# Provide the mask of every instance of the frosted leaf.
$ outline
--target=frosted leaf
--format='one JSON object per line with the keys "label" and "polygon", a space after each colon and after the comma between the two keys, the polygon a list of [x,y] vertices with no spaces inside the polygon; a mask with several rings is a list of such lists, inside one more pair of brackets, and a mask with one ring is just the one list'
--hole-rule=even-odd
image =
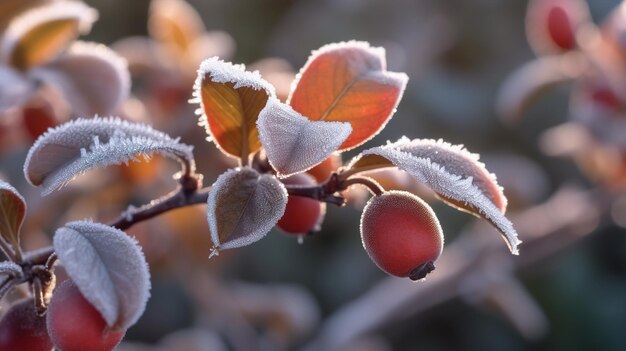
{"label": "frosted leaf", "polygon": [[64,52],[70,44],[80,33],[84,33],[90,30],[93,23],[97,18],[97,11],[78,1],[69,2],[54,2],[29,10],[12,21],[4,33],[0,45],[0,60],[21,69],[26,69],[52,61]]}
{"label": "frosted leaf", "polygon": [[215,252],[220,249],[227,249],[247,246],[261,239],[267,234],[283,215],[287,201],[287,191],[283,184],[277,179],[270,175],[262,175],[250,168],[231,169],[219,176],[209,192],[207,203],[207,219]]}
{"label": "frosted leaf", "polygon": [[350,134],[352,130],[350,123],[334,122],[311,121],[294,110],[289,106],[272,97],[260,113],[257,125],[261,142],[266,151],[270,164],[277,170],[280,177],[287,177],[293,174],[305,171],[325,160],[337,149]]}
{"label": "frosted leaf", "polygon": [[416,139],[412,141],[404,137],[396,142],[364,151],[351,162],[348,168],[354,170],[370,170],[376,168],[395,166],[407,172],[430,188],[446,202],[454,206],[484,218],[501,232],[512,254],[518,254],[517,244],[521,243],[512,224],[504,215],[507,201],[494,175],[489,173],[478,159],[478,155],[470,153],[460,145],[452,145],[442,141]]}
{"label": "frosted leaf", "polygon": [[381,131],[393,115],[405,89],[408,79],[407,74],[387,71],[385,49],[381,47],[372,47],[369,43],[360,41],[343,42],[328,44],[313,52],[292,83],[291,90],[287,103],[296,111],[312,121],[322,121],[350,122],[353,129],[352,133],[342,144],[338,150],[343,151],[357,147],[373,137]]}
{"label": "frosted leaf", "polygon": [[8,66],[4,66],[0,64],[0,113],[5,110],[10,108],[19,106],[25,103],[31,96],[35,89],[33,86],[22,74]]}
{"label": "frosted leaf", "polygon": [[20,231],[26,212],[26,202],[19,192],[9,184],[1,180],[0,181],[0,240],[5,240],[12,245],[15,252],[19,252],[20,248]]}
{"label": "frosted leaf", "polygon": [[136,241],[118,229],[103,224],[86,221],[77,221],[68,223],[56,231],[53,240],[54,249],[69,276],[75,283],[83,295],[101,314],[109,327],[117,329],[126,329],[134,324],[143,313],[147,301],[149,297],[150,284],[148,267],[141,249]]}
{"label": "frosted leaf", "polygon": [[[7,277],[12,277],[21,278],[23,275],[23,271],[21,267],[17,264],[11,261],[1,261],[0,264],[0,279],[4,279]],[[0,280],[0,285],[3,281],[4,280]]]}
{"label": "frosted leaf", "polygon": [[48,131],[40,137],[30,149],[25,162],[24,171],[27,180],[34,186],[42,185],[44,195],[49,193],[61,187],[75,177],[93,168],[125,163],[132,160],[137,161],[136,154],[147,156],[152,153],[156,153],[173,158],[182,158],[193,161],[192,147],[181,143],[166,134],[156,130],[147,125],[125,121],[118,118],[103,118],[97,117],[92,119],[80,119],[69,122]]}
{"label": "frosted leaf", "polygon": [[258,71],[246,71],[244,64],[233,64],[229,62],[225,62],[216,57],[212,57],[202,62],[198,70],[198,76],[195,83],[195,90],[197,92],[206,76],[209,75],[212,82],[219,83],[234,83],[233,89],[238,89],[243,87],[247,87],[256,90],[264,90],[274,97],[274,87],[262,78]]}
{"label": "frosted leaf", "polygon": [[566,55],[542,57],[521,66],[508,77],[501,88],[496,101],[498,113],[504,118],[513,120],[519,117],[526,109],[540,94],[558,84],[575,79],[583,73],[584,67],[584,59],[577,53],[571,53]]}
{"label": "frosted leaf", "polygon": [[29,75],[35,79],[43,81],[60,90],[65,98],[70,104],[75,115],[109,114],[115,111],[120,104],[127,98],[130,88],[130,78],[126,61],[116,53],[102,44],[83,42],[76,42],[70,48],[66,55],[51,63],[33,70]]}
{"label": "frosted leaf", "polygon": [[274,88],[269,83],[262,79],[259,73],[246,71],[244,65],[235,65],[225,62],[213,57],[202,62],[198,71],[198,76],[195,82],[192,102],[201,104],[201,110],[200,125],[204,126],[212,139],[221,151],[230,156],[241,159],[243,163],[248,163],[248,155],[261,147],[256,124],[259,113],[269,99],[275,96]]}

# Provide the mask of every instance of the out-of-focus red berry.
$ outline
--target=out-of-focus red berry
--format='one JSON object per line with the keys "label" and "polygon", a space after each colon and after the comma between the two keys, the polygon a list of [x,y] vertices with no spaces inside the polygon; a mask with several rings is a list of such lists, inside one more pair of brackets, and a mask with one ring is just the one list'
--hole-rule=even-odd
{"label": "out-of-focus red berry", "polygon": [[25,299],[14,304],[6,313],[0,321],[0,350],[7,350],[50,351],[53,346],[46,327],[46,318],[37,314],[33,299]]}

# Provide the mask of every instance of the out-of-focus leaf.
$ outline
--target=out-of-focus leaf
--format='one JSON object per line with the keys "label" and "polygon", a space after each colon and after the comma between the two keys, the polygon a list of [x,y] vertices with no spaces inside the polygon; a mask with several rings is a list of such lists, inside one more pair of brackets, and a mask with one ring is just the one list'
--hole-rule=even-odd
{"label": "out-of-focus leaf", "polygon": [[401,98],[409,77],[404,74],[386,71],[385,49],[378,47],[372,47],[366,42],[351,41],[326,45],[313,53],[294,81],[288,102],[294,110],[314,121],[330,121],[351,122],[353,133],[342,144],[339,150],[347,150],[362,144],[377,134],[386,124],[393,114]]}
{"label": "out-of-focus leaf", "polygon": [[152,153],[156,153],[173,158],[181,158],[193,161],[192,147],[181,143],[168,135],[143,124],[127,122],[117,118],[92,118],[75,120],[50,130],[40,137],[30,149],[24,165],[24,172],[27,180],[35,186],[43,185],[43,195],[49,193],[61,187],[75,177],[95,167],[104,167],[115,164],[127,163],[132,160],[137,161],[136,154],[147,156]]}
{"label": "out-of-focus leaf", "polygon": [[287,177],[293,174],[305,171],[325,160],[337,149],[350,134],[352,129],[349,123],[316,121],[311,121],[299,114],[287,105],[272,97],[260,113],[257,125],[261,142],[266,151],[269,161],[280,177]]}
{"label": "out-of-focus leaf", "polygon": [[275,96],[274,88],[256,72],[246,71],[244,65],[235,65],[220,60],[214,57],[203,62],[199,68],[194,90],[195,102],[199,102],[201,106],[201,123],[206,129],[220,150],[231,157],[240,158],[244,164],[248,162],[248,155],[261,147],[256,124],[259,113],[265,106],[268,98]]}
{"label": "out-of-focus leaf", "polygon": [[19,192],[9,184],[1,180],[0,181],[0,234],[2,238],[12,245],[14,252],[20,252],[20,231],[26,212],[26,202]]}
{"label": "out-of-focus leaf", "polygon": [[35,89],[31,83],[19,72],[8,66],[0,65],[0,112],[10,108],[19,106],[26,102],[31,96]]}
{"label": "out-of-focus leaf", "polygon": [[17,17],[21,13],[30,9],[55,0],[19,0],[17,1],[0,1],[0,34],[9,25],[10,21]]}
{"label": "out-of-focus leaf", "polygon": [[235,51],[236,44],[231,35],[223,31],[214,30],[206,32],[191,42],[185,56],[185,60],[181,61],[179,66],[182,65],[189,65],[192,67],[180,67],[184,71],[191,71],[190,68],[193,67],[193,74],[195,75],[195,69],[200,63],[208,57],[219,57],[223,59],[228,59],[232,57]]}
{"label": "out-of-focus leaf", "polygon": [[610,14],[606,17],[601,26],[602,35],[605,40],[618,47],[622,54],[626,53],[626,2],[621,2],[618,6],[614,8]]}
{"label": "out-of-focus leaf", "polygon": [[577,37],[579,30],[583,29],[588,30],[594,26],[590,18],[589,8],[584,0],[533,0],[529,2],[526,17],[526,31],[529,43],[535,52],[539,55],[559,54],[578,48]]}
{"label": "out-of-focus leaf", "polygon": [[127,98],[130,88],[130,79],[128,69],[125,60],[104,45],[84,42],[77,42],[72,45],[67,54],[54,62],[33,70],[30,76],[41,80],[60,90],[70,104],[75,115],[92,115],[96,114],[105,115],[113,113],[122,102]]}
{"label": "out-of-focus leaf", "polygon": [[120,39],[109,46],[110,48],[125,59],[129,70],[132,75],[150,73],[160,67],[164,67],[166,59],[158,47],[158,43],[144,36],[131,36]]}
{"label": "out-of-focus leaf", "polygon": [[412,141],[404,137],[396,142],[366,150],[352,160],[348,167],[352,173],[390,166],[395,166],[409,173],[419,181],[431,188],[443,201],[455,207],[481,217],[488,221],[501,232],[512,254],[518,254],[517,246],[521,241],[517,238],[517,234],[510,221],[504,216],[507,200],[498,184],[494,175],[489,173],[484,166],[478,159],[478,155],[470,153],[460,145],[451,145],[442,141],[416,139]]}
{"label": "out-of-focus leaf", "polygon": [[525,64],[514,71],[506,80],[501,88],[496,102],[498,111],[501,116],[507,120],[515,120],[519,118],[534,100],[547,90],[558,84],[576,79],[584,72],[584,59],[577,53],[572,53],[562,56],[552,56],[542,57]]}
{"label": "out-of-focus leaf", "polygon": [[250,168],[231,169],[220,175],[212,187],[208,197],[207,218],[213,244],[213,252],[217,253],[217,250],[235,248],[249,245],[259,240],[265,236],[283,215],[287,201],[287,192],[283,184],[277,179],[270,175],[262,175]]}
{"label": "out-of-focus leaf", "polygon": [[84,33],[90,30],[91,26],[97,17],[97,12],[81,2],[57,2],[29,10],[10,23],[3,36],[0,45],[3,61],[23,70],[31,68],[53,60],[66,50],[70,44],[80,33]]}
{"label": "out-of-focus leaf", "polygon": [[180,56],[184,55],[189,49],[193,41],[204,33],[205,29],[199,14],[186,1],[180,0],[153,0],[150,6],[150,10],[148,28],[150,35]]}
{"label": "out-of-focus leaf", "polygon": [[108,326],[114,329],[126,329],[135,323],[142,314],[149,296],[150,284],[148,267],[143,254],[137,242],[120,230],[103,224],[86,221],[76,221],[68,223],[63,227],[57,230],[53,239],[53,244],[55,251],[69,276],[75,283],[83,295],[102,315]]}

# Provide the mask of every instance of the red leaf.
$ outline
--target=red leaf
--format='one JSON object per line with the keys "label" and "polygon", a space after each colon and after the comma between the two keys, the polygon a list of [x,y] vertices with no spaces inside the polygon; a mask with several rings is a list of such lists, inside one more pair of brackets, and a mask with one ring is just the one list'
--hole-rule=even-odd
{"label": "red leaf", "polygon": [[343,143],[338,150],[342,151],[353,148],[362,144],[377,134],[385,125],[394,113],[409,78],[403,73],[387,72],[386,67],[385,52],[383,48],[372,47],[366,42],[351,41],[326,45],[313,53],[297,77],[288,100],[294,110],[314,121],[331,121],[348,122],[352,124],[353,132]]}

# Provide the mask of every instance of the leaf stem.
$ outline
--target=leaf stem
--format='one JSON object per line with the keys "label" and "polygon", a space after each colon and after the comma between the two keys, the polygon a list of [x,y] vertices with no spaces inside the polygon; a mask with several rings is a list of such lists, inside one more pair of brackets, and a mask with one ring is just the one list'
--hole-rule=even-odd
{"label": "leaf stem", "polygon": [[304,187],[291,185],[284,185],[287,189],[289,195],[299,196],[306,197],[340,206],[343,206],[345,203],[345,199],[340,196],[333,195],[334,191],[332,193],[327,191],[324,187],[319,185],[315,186]]}
{"label": "leaf stem", "polygon": [[0,284],[0,299],[2,299],[7,292],[11,290],[11,289],[16,283],[16,279],[13,277],[8,277],[1,283]]}
{"label": "leaf stem", "polygon": [[14,252],[10,245],[3,239],[5,238],[0,237],[0,250],[4,253],[7,258],[14,262],[18,264],[22,262],[22,258],[20,253]]}

